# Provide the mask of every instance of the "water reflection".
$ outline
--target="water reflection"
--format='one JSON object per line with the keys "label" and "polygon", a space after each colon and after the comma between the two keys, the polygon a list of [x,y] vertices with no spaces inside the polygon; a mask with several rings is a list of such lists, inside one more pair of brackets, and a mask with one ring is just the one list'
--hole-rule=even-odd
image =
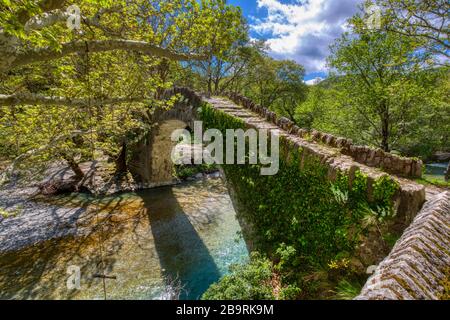
{"label": "water reflection", "polygon": [[217,281],[220,277],[220,273],[212,256],[198,233],[192,224],[188,216],[179,204],[171,188],[167,188],[157,193],[139,193],[143,200],[148,215],[155,246],[163,273],[167,285],[171,285],[175,280],[179,281],[184,289],[181,293],[180,299],[198,299],[201,295],[208,287],[210,283]]}
{"label": "water reflection", "polygon": [[[89,232],[77,237],[69,237],[45,242],[16,252],[0,255],[0,299],[103,299],[103,281],[92,276],[99,273],[116,276],[116,280],[106,279],[107,299],[163,299],[174,279],[178,279],[184,287],[180,299],[197,299],[210,284],[226,273],[230,264],[244,260],[248,255],[244,241],[235,235],[240,229],[229,197],[221,180],[208,180],[178,186],[157,189],[94,200],[88,197],[61,198],[60,205],[77,207],[82,205],[90,213],[77,221],[76,228],[80,230],[87,227]],[[80,265],[82,270],[82,291],[70,291],[66,287],[68,265]],[[98,249],[102,242],[103,254]]]}

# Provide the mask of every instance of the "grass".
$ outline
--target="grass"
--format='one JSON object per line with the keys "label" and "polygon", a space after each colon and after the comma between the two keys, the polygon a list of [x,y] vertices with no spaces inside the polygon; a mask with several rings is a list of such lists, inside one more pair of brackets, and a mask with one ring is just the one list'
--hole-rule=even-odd
{"label": "grass", "polygon": [[431,185],[438,186],[436,187],[450,188],[450,181],[447,181],[447,182],[440,176],[429,175],[425,175],[421,178],[415,179],[415,181],[421,184],[426,186]]}
{"label": "grass", "polygon": [[338,300],[352,300],[357,296],[358,296],[362,289],[362,286],[359,284],[350,282],[344,279],[340,281],[336,287],[335,291],[335,295],[334,298]]}

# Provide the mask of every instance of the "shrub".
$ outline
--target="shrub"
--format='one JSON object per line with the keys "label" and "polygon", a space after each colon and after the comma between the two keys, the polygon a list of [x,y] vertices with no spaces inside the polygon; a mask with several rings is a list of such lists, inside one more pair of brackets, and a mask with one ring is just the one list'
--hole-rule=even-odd
{"label": "shrub", "polygon": [[218,282],[210,286],[210,288],[203,294],[202,299],[205,300],[271,300],[275,299],[272,288],[270,284],[270,280],[272,276],[272,264],[267,258],[263,258],[259,253],[252,253],[250,262],[246,264],[238,264],[230,267],[230,274],[225,276]]}

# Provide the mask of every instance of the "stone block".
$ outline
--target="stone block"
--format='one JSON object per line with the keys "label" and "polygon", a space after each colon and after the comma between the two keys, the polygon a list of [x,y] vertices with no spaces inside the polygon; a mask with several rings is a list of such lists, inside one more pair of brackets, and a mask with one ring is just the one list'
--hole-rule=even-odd
{"label": "stone block", "polygon": [[290,134],[294,134],[294,135],[298,134],[298,133],[300,129],[301,128],[296,125],[293,125],[290,130],[289,132]]}

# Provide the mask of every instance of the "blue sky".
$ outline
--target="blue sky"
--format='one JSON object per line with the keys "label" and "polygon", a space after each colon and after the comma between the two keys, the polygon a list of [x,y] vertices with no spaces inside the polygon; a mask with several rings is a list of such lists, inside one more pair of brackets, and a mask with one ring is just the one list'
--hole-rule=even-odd
{"label": "blue sky", "polygon": [[326,58],[329,53],[329,45],[344,32],[346,20],[358,11],[358,6],[364,0],[228,0],[229,3],[241,7],[249,23],[251,30],[251,37],[259,39],[266,39],[270,49],[270,55],[277,59],[292,59],[305,66],[307,73],[305,80],[310,80],[319,77],[326,78]]}

